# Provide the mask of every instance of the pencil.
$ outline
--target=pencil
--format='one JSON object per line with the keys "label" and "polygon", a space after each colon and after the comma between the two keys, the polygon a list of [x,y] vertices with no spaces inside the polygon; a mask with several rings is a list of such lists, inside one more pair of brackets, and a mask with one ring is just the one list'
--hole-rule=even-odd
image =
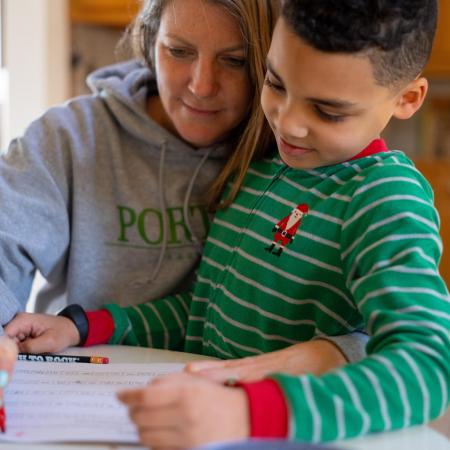
{"label": "pencil", "polygon": [[6,431],[6,420],[4,404],[2,402],[2,405],[0,409],[0,427],[1,433],[5,433]]}
{"label": "pencil", "polygon": [[[108,357],[94,356],[84,356],[66,355],[44,354],[18,353],[18,360],[24,361],[47,362],[81,363],[106,364],[110,363]],[[0,426],[1,424],[1,415],[0,417]]]}

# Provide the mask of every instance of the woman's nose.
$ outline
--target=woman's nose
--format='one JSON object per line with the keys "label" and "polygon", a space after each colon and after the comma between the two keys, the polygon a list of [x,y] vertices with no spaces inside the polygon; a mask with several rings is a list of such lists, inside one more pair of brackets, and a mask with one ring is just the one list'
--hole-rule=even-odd
{"label": "woman's nose", "polygon": [[218,77],[213,62],[200,59],[199,59],[193,64],[191,72],[191,77],[189,85],[189,89],[196,97],[203,98],[213,97],[217,92],[218,84]]}

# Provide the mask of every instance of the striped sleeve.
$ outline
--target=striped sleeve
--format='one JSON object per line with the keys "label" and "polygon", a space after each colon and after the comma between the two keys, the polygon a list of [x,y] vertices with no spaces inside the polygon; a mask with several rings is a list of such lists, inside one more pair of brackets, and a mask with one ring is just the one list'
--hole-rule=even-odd
{"label": "striped sleeve", "polygon": [[289,434],[293,438],[315,442],[353,437],[371,432],[390,430],[428,422],[444,413],[449,404],[450,374],[450,303],[447,288],[438,271],[442,247],[438,232],[439,220],[433,205],[429,187],[421,177],[413,173],[414,167],[407,168],[399,175],[398,166],[391,177],[388,167],[375,179],[367,178],[363,187],[354,193],[342,227],[342,260],[348,287],[363,318],[370,337],[367,348],[368,358],[319,377],[278,375],[274,376],[287,398],[290,414]]}
{"label": "striped sleeve", "polygon": [[193,293],[189,292],[163,298],[134,306],[121,307],[116,304],[108,304],[103,306],[111,313],[114,323],[114,333],[108,343],[112,345],[118,344],[175,350],[182,350],[186,333],[186,328],[188,320],[188,313]]}

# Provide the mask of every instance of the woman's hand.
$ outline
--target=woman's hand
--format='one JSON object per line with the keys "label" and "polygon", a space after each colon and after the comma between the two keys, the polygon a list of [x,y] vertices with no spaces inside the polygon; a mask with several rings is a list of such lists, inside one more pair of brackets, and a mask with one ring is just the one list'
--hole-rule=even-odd
{"label": "woman's hand", "polygon": [[76,327],[72,321],[66,317],[42,314],[26,313],[19,313],[4,328],[7,335],[16,341],[20,352],[27,353],[55,353],[65,349],[71,346],[76,346],[80,341],[80,336]]}
{"label": "woman's hand", "polygon": [[0,336],[0,424],[2,427],[2,432],[4,432],[4,400],[3,391],[6,386],[11,379],[18,352],[17,346],[14,341],[5,336]]}
{"label": "woman's hand", "polygon": [[226,387],[222,385],[194,375],[182,373],[168,375],[155,380],[149,385],[143,388],[119,392],[118,398],[128,406],[130,417],[137,427],[142,444],[156,450],[160,448],[169,449],[181,449],[195,447],[209,442],[242,439],[248,437],[250,428],[248,407],[246,395],[242,389]]}
{"label": "woman's hand", "polygon": [[185,372],[194,373],[219,382],[223,382],[231,380],[240,381],[255,381],[260,380],[272,373],[279,372],[295,375],[307,373],[318,375],[343,365],[347,362],[340,350],[332,342],[322,339],[319,339],[293,345],[284,349],[260,355],[238,359],[219,361],[194,361],[186,364]]}

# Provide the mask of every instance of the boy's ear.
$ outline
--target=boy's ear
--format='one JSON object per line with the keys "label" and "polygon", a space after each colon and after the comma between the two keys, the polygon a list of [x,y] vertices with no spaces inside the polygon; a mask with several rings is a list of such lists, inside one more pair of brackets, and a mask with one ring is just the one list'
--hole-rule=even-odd
{"label": "boy's ear", "polygon": [[428,90],[428,81],[424,77],[420,77],[410,82],[410,83],[403,89],[399,95],[396,107],[393,116],[399,119],[409,119],[421,106]]}

